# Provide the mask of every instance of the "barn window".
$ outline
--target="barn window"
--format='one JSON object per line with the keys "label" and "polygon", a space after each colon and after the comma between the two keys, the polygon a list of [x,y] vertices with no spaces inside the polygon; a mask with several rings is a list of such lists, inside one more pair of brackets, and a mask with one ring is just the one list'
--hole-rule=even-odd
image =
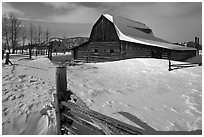
{"label": "barn window", "polygon": [[114,53],[114,50],[112,49],[111,48],[110,53]]}
{"label": "barn window", "polygon": [[98,49],[94,49],[94,53],[98,53]]}

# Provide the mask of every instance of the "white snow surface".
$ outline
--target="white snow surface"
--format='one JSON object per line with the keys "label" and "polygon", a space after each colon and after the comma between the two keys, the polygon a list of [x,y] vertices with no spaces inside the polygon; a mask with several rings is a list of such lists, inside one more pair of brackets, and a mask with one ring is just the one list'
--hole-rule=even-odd
{"label": "white snow surface", "polygon": [[52,95],[55,91],[55,68],[53,64],[46,58],[36,58],[33,60],[23,59],[17,56],[14,58],[11,57],[11,62],[15,65],[4,65],[2,62],[2,134],[12,134],[19,135],[24,134],[28,135],[29,134],[36,135],[41,134],[39,135],[46,134],[56,134],[56,127],[55,112],[52,101],[53,101]]}
{"label": "white snow surface", "polygon": [[[96,111],[119,120],[128,124],[142,128],[138,122],[133,118],[128,117],[122,114],[127,113],[144,122],[156,130],[163,131],[189,131],[198,129],[202,129],[202,66],[198,66],[168,71],[168,61],[157,59],[143,59],[131,59],[112,62],[100,63],[91,63],[75,66],[67,66],[68,88],[84,101],[89,108]],[[2,64],[2,134],[56,134],[56,125],[55,110],[52,101],[53,101],[52,94],[55,93],[55,65],[46,58],[42,57],[34,58],[34,60],[23,59],[18,57],[10,59],[15,65],[11,66]],[[173,64],[181,64],[181,62],[172,61]]]}
{"label": "white snow surface", "polygon": [[[168,60],[154,59],[129,59],[120,61],[101,63],[91,63],[80,66],[68,67],[68,86],[73,91],[92,109],[99,112],[134,126],[141,127],[139,123],[144,122],[156,130],[163,131],[190,131],[198,129],[202,129],[202,74],[202,67],[198,66],[168,71]],[[172,64],[184,64],[181,62],[172,61]],[[131,115],[136,118],[130,117]],[[125,113],[129,115],[123,115]]]}

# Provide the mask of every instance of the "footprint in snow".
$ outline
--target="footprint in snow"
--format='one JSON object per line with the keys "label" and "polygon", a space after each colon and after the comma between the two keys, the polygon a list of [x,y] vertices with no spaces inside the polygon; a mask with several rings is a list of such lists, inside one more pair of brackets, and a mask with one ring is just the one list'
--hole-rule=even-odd
{"label": "footprint in snow", "polygon": [[21,79],[23,79],[27,76],[25,75],[19,75],[17,76]]}
{"label": "footprint in snow", "polygon": [[30,79],[28,82],[32,83],[38,81],[35,79]]}

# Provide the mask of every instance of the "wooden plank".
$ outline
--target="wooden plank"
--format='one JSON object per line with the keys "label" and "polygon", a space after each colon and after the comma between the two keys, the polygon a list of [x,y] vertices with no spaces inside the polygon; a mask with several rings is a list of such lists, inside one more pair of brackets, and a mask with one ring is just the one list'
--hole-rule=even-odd
{"label": "wooden plank", "polygon": [[[62,106],[63,105],[69,108],[73,111],[79,112],[90,116],[91,117],[95,118],[101,121],[106,123],[110,126],[118,129],[118,131],[119,129],[121,133],[128,134],[143,134],[139,132],[129,128],[126,123],[120,122],[117,120],[104,115],[89,109],[90,110],[83,110],[83,108],[81,108],[75,104],[71,102],[62,102]],[[121,123],[124,125],[119,124]]]}
{"label": "wooden plank", "polygon": [[60,113],[58,99],[56,93],[54,93],[53,96],[54,96],[55,108],[56,118],[57,132],[58,135],[61,135],[61,126]]}
{"label": "wooden plank", "polygon": [[69,132],[74,135],[78,135],[77,134],[72,127],[66,126],[67,125],[62,125],[62,129],[63,128],[68,132]]}
{"label": "wooden plank", "polygon": [[62,115],[69,119],[70,119],[81,125],[86,127],[87,128],[93,131],[98,133],[99,134],[104,135],[105,133],[101,130],[94,126],[88,122],[82,119],[77,117],[78,116],[73,116],[65,112],[63,112]]}

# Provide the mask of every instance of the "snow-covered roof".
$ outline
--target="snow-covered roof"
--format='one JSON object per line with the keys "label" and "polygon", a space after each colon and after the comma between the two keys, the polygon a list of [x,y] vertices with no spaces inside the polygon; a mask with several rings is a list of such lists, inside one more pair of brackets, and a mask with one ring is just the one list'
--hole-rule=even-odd
{"label": "snow-covered roof", "polygon": [[64,40],[61,38],[55,37],[52,37],[52,39],[51,37],[49,41],[51,42],[54,41],[62,42]]}
{"label": "snow-covered roof", "polygon": [[171,43],[165,40],[155,37],[151,29],[143,23],[136,21],[131,20],[123,17],[112,16],[108,14],[104,14],[101,16],[103,16],[111,22],[112,22],[116,30],[118,36],[120,40],[126,41],[143,44],[153,46],[169,49],[178,50],[197,50],[194,48],[185,47],[174,44]]}

